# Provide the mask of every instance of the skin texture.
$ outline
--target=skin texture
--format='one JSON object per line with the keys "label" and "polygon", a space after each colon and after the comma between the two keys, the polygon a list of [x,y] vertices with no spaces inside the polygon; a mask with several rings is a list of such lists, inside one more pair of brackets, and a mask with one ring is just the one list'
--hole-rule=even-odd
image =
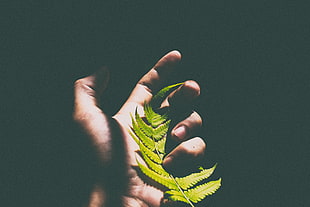
{"label": "skin texture", "polygon": [[[109,76],[107,70],[102,70],[92,75],[76,81],[75,86],[74,120],[84,132],[90,140],[98,158],[100,163],[100,172],[98,177],[90,194],[88,206],[93,207],[157,207],[166,205],[163,196],[163,191],[154,185],[146,184],[137,170],[136,156],[139,156],[136,152],[139,148],[132,138],[128,133],[128,129],[131,124],[130,113],[134,114],[136,107],[141,116],[143,116],[143,105],[145,101],[149,102],[156,91],[164,87],[163,83],[168,76],[173,74],[173,71],[181,59],[181,54],[177,51],[171,51],[160,59],[149,72],[144,75],[137,83],[130,96],[118,113],[111,117],[106,115],[100,105],[98,100],[107,85]],[[164,167],[171,171],[182,172],[191,172],[191,163],[194,163],[204,155],[206,145],[202,138],[195,136],[195,132],[202,126],[202,120],[198,113],[192,111],[191,106],[192,101],[200,95],[200,86],[194,81],[187,81],[181,86],[170,94],[166,100],[162,103],[162,107],[170,107],[178,114],[186,114],[183,118],[176,122],[171,131],[171,140],[174,144],[169,153],[164,160]]]}

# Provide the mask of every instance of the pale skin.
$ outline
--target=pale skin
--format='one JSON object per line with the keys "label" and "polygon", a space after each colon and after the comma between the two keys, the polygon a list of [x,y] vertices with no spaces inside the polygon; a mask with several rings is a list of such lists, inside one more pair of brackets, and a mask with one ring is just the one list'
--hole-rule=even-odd
{"label": "pale skin", "polygon": [[[93,148],[97,155],[100,162],[102,172],[98,178],[90,194],[88,207],[159,207],[164,205],[163,190],[147,183],[140,176],[137,170],[136,158],[140,156],[136,152],[139,148],[128,132],[131,122],[130,114],[133,114],[137,108],[140,115],[143,116],[143,104],[150,101],[155,92],[166,85],[163,85],[166,78],[173,73],[181,59],[181,54],[177,51],[171,51],[160,59],[148,73],[147,73],[139,80],[128,99],[117,113],[112,117],[107,116],[99,105],[99,98],[106,88],[108,80],[108,73],[104,70],[92,75],[76,81],[75,88],[74,120],[80,126],[91,141]],[[171,131],[171,138],[176,144],[166,157],[163,164],[169,170],[174,170],[181,163],[188,173],[192,171],[190,163],[200,159],[204,154],[206,147],[204,140],[195,134],[202,124],[202,120],[197,112],[192,112],[192,101],[198,97],[200,93],[200,87],[196,82],[190,80],[170,94],[166,100],[162,103],[162,107],[170,107],[181,113],[179,110],[191,111],[191,113],[175,125]]]}

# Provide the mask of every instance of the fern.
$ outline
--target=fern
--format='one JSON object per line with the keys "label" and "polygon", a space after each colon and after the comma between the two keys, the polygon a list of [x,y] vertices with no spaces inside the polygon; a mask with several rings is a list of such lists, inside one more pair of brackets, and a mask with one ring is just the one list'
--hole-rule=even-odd
{"label": "fern", "polygon": [[173,84],[162,89],[154,96],[150,102],[144,104],[144,110],[145,118],[140,117],[136,110],[134,115],[131,115],[132,121],[132,125],[130,133],[133,138],[140,147],[140,152],[145,163],[144,165],[137,160],[138,165],[142,173],[153,180],[167,188],[165,195],[170,201],[178,201],[186,203],[193,207],[194,207],[194,203],[198,203],[207,196],[213,194],[221,185],[221,178],[214,181],[206,181],[206,179],[210,177],[216,168],[216,165],[209,169],[198,168],[199,172],[194,172],[184,177],[175,177],[164,169],[162,165],[165,154],[165,145],[170,122],[169,116],[169,112],[162,114],[155,112],[155,109],[160,107],[160,105],[170,91],[183,83]]}

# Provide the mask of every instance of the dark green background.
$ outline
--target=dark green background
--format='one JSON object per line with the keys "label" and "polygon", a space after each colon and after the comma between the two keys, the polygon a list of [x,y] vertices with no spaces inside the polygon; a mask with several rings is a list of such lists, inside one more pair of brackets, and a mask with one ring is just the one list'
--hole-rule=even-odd
{"label": "dark green background", "polygon": [[203,116],[205,125],[202,135],[206,140],[208,147],[208,166],[219,163],[214,177],[223,177],[223,186],[208,202],[209,206],[301,206],[309,206],[309,125],[309,84],[310,26],[309,3],[300,1],[239,1],[182,1],[168,2],[122,1],[111,3],[104,1],[99,3],[74,1],[58,2],[29,1],[1,3],[1,82],[1,114],[3,118],[1,134],[2,150],[1,182],[5,185],[0,189],[5,198],[0,201],[9,203],[4,206],[78,206],[85,194],[83,189],[93,167],[92,158],[83,140],[71,124],[73,81],[91,73],[104,65],[109,66],[111,73],[110,85],[103,99],[106,111],[112,114],[118,110],[139,78],[163,55],[170,50],[179,49],[183,55],[182,64],[171,77],[171,83],[191,79],[200,83],[202,90],[201,97],[194,108]]}

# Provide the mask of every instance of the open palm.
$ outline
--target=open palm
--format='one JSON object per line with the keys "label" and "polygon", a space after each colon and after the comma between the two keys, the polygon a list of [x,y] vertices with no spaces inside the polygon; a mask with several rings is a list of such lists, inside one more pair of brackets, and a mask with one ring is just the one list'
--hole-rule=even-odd
{"label": "open palm", "polygon": [[[136,152],[139,148],[128,132],[128,129],[131,125],[131,119],[130,114],[133,114],[137,108],[139,114],[143,117],[143,104],[150,101],[154,94],[152,94],[162,88],[165,78],[169,76],[181,58],[180,52],[172,51],[160,59],[151,70],[138,81],[130,96],[118,113],[111,117],[107,116],[99,105],[99,98],[106,86],[108,81],[108,74],[104,69],[93,75],[76,81],[75,86],[75,102],[74,119],[81,127],[90,139],[100,160],[102,173],[95,184],[90,198],[89,205],[96,207],[103,206],[138,207],[143,206],[158,207],[164,204],[163,191],[153,185],[147,184],[140,178],[140,174],[136,170],[136,156]],[[182,163],[183,168],[190,168],[189,164],[201,157],[204,153],[206,146],[202,139],[194,136],[195,131],[201,126],[202,121],[199,115],[195,112],[191,112],[182,120],[175,125],[171,131],[171,138],[176,144],[164,160],[164,166],[172,170],[177,168]],[[166,100],[162,103],[162,107],[171,107],[178,113],[182,113],[185,111],[191,111],[191,104],[192,100],[199,96],[200,90],[199,85],[193,81],[186,81],[184,84],[170,94]]]}

